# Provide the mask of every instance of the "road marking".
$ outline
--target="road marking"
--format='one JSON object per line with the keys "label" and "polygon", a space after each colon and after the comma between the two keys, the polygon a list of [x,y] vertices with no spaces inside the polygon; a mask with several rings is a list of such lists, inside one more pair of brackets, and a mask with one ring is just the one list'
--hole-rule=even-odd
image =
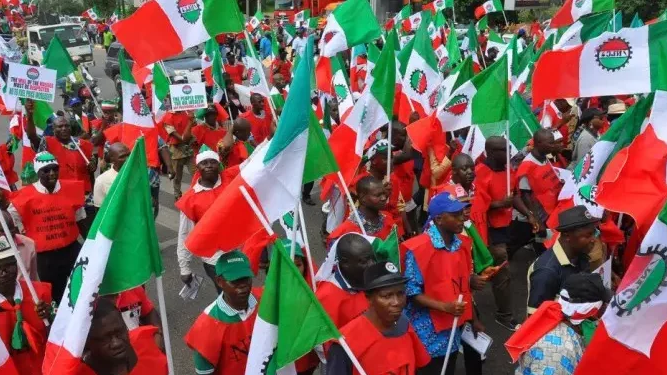
{"label": "road marking", "polygon": [[159,243],[160,250],[164,250],[169,247],[176,245],[177,245],[178,241],[178,237],[175,237],[168,240],[163,241]]}

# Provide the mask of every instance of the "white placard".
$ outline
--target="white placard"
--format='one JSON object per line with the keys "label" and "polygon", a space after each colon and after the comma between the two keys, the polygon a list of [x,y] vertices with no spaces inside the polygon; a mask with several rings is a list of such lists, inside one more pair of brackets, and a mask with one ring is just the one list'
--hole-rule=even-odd
{"label": "white placard", "polygon": [[187,84],[182,84],[170,85],[170,91],[172,111],[180,111],[193,110],[207,107],[207,101],[205,85],[204,83],[189,83]]}
{"label": "white placard", "polygon": [[8,71],[7,94],[18,97],[49,102],[54,102],[55,98],[56,84],[56,72],[55,70],[10,62]]}
{"label": "white placard", "polygon": [[597,273],[601,276],[605,288],[611,289],[612,285],[612,259],[610,258],[592,272]]}

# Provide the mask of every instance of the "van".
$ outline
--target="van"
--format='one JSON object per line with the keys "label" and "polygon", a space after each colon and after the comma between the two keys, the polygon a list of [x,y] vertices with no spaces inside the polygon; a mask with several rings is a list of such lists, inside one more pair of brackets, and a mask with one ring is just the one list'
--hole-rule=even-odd
{"label": "van", "polygon": [[62,24],[44,26],[38,25],[29,26],[27,31],[28,43],[28,57],[30,64],[37,65],[42,65],[43,55],[55,35],[58,35],[63,45],[67,50],[75,63],[89,67],[94,65],[93,50],[86,31],[80,24],[74,23],[66,23]]}

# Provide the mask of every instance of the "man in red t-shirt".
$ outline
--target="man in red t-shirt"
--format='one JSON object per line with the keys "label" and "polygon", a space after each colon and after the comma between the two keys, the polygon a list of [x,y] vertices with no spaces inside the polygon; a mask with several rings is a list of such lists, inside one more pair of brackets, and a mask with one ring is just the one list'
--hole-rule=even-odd
{"label": "man in red t-shirt", "polygon": [[261,143],[269,136],[272,123],[272,118],[270,114],[265,111],[265,98],[261,95],[256,93],[251,95],[250,102],[251,100],[251,111],[247,111],[238,117],[247,119],[251,125],[251,132],[255,146]]}
{"label": "man in red t-shirt", "polygon": [[184,167],[187,167],[191,174],[194,174],[194,166],[192,160],[193,152],[190,141],[184,141],[184,135],[190,132],[195,123],[193,112],[168,112],[165,116],[163,122],[164,129],[168,135],[167,143],[168,143],[175,175],[174,174],[173,185],[175,200],[178,200],[182,196],[181,187]]}
{"label": "man in red t-shirt", "polygon": [[279,51],[279,58],[274,60],[271,68],[272,70],[271,79],[271,83],[273,83],[273,76],[276,74],[281,74],[284,79],[286,84],[291,83],[291,79],[292,63],[287,60],[287,53],[282,47]]}
{"label": "man in red t-shirt", "polygon": [[230,77],[235,84],[242,84],[243,80],[245,79],[244,75],[245,71],[245,66],[240,63],[236,63],[236,57],[231,51],[227,55],[227,59],[228,63],[224,65],[224,71],[229,74]]}

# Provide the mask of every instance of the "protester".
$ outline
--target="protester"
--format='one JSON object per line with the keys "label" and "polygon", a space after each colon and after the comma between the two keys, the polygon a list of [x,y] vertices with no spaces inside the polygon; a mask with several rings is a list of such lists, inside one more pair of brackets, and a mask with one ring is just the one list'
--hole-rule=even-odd
{"label": "protester", "polygon": [[[445,374],[451,375],[455,373],[457,356],[461,342],[461,326],[466,322],[476,319],[473,313],[471,286],[472,280],[477,281],[477,276],[472,274],[472,241],[467,237],[459,235],[463,230],[464,216],[463,211],[469,204],[459,202],[455,197],[446,192],[435,196],[429,207],[429,220],[425,232],[401,244],[405,274],[408,280],[406,290],[408,298],[406,313],[418,336],[431,357],[431,361],[424,367],[418,370],[417,374],[439,374],[443,366],[454,318],[459,317]],[[464,298],[458,303],[459,296]]]}
{"label": "protester", "polygon": [[[389,262],[380,262],[367,268],[364,273],[364,292],[369,304],[368,310],[344,326],[341,331],[353,353],[367,373],[397,373],[414,374],[416,369],[429,363],[430,357],[402,311],[406,304],[406,278],[401,276],[396,266]],[[339,344],[334,343],[328,351],[326,372],[330,374],[353,375],[352,362]]]}
{"label": "protester", "polygon": [[251,125],[246,118],[238,118],[234,123],[232,131],[227,133],[223,139],[218,143],[218,152],[220,155],[222,163],[226,168],[233,167],[239,165],[248,159],[253,150],[253,148],[249,141],[251,134]]}
{"label": "protester", "polygon": [[[177,252],[181,278],[184,284],[190,285],[193,279],[193,273],[190,267],[192,255],[185,246],[185,241],[197,222],[200,220],[229,182],[222,179],[220,172],[220,159],[218,154],[204,145],[200,149],[199,153],[196,158],[196,164],[200,177],[192,187],[174,204],[180,211]],[[216,282],[216,265],[220,252],[216,257],[202,259],[205,273],[213,280],[219,294],[222,290]]]}
{"label": "protester", "polygon": [[547,160],[547,156],[556,148],[553,131],[549,129],[541,129],[534,133],[533,140],[534,146],[532,150],[521,163],[517,170],[519,206],[522,202],[528,210],[524,210],[528,215],[527,220],[542,237],[546,237],[546,221],[557,205],[559,194],[563,184]]}
{"label": "protester", "polygon": [[[380,238],[385,239],[391,232],[396,223],[391,215],[383,212],[387,207],[388,195],[385,186],[378,179],[373,176],[363,176],[356,184],[355,190],[358,198],[359,204],[357,211],[360,219],[363,224],[366,234]],[[328,243],[330,244],[336,239],[347,233],[361,233],[361,229],[355,215],[350,212],[350,216],[333,231],[329,234]]]}
{"label": "protester", "polygon": [[94,375],[117,374],[140,375],[164,375],[168,373],[166,357],[155,344],[154,337],[157,331],[156,327],[142,327],[129,331],[123,320],[121,313],[111,300],[103,297],[97,299],[92,313],[92,319],[82,358],[74,374],[79,375]]}
{"label": "protester", "polygon": [[44,321],[51,321],[51,284],[31,280],[40,301],[35,301],[29,291],[26,280],[17,280],[19,275],[17,261],[11,248],[0,249],[0,340],[5,344],[10,356],[17,368],[19,375],[41,374],[41,368],[48,331]]}
{"label": "protester", "polygon": [[227,54],[227,62],[224,66],[224,70],[229,76],[234,84],[239,84],[240,86],[245,78],[246,80],[245,71],[245,65],[236,62],[236,55],[231,52]]}
{"label": "protester", "polygon": [[575,142],[575,144],[572,155],[572,160],[569,169],[573,169],[590,150],[597,141],[599,137],[599,133],[604,124],[604,112],[597,108],[591,108],[584,110],[580,119],[580,126],[582,130]]}
{"label": "protester", "polygon": [[239,115],[239,118],[245,118],[251,125],[252,140],[256,146],[260,144],[269,136],[273,120],[270,113],[267,113],[266,108],[265,99],[262,95],[255,93],[250,96],[251,110]]}
{"label": "protester", "polygon": [[122,143],[118,142],[111,145],[108,153],[112,167],[101,174],[98,177],[95,181],[93,196],[94,205],[99,209],[102,205],[114,181],[123,165],[130,154],[130,150]]}
{"label": "protester", "polygon": [[272,37],[270,32],[268,32],[264,34],[260,40],[259,51],[261,59],[263,60],[272,55]]}
{"label": "protester", "polygon": [[366,238],[357,233],[347,233],[339,238],[332,246],[330,252],[335,260],[335,266],[332,273],[326,276],[325,280],[321,282],[316,292],[316,296],[335,325],[340,328],[350,322],[368,308],[368,302],[363,294],[364,273],[367,268],[375,263],[375,257],[371,245]]}
{"label": "protester", "polygon": [[193,175],[194,171],[192,160],[193,154],[192,144],[192,139],[186,140],[186,135],[191,133],[195,122],[194,113],[184,111],[182,112],[168,112],[163,119],[163,125],[168,136],[167,142],[168,144],[174,171],[173,188],[175,199],[176,201],[182,196],[181,185],[184,167]]}
{"label": "protester", "polygon": [[222,254],[215,265],[216,283],[223,291],[212,304],[208,306],[198,318],[185,336],[185,342],[194,352],[194,366],[197,373],[210,374],[241,375],[245,374],[246,363],[261,291],[252,288],[253,275],[247,256],[236,250]]}
{"label": "protester", "polygon": [[567,279],[570,275],[582,272],[590,272],[588,254],[594,248],[596,236],[596,226],[599,222],[598,218],[592,217],[585,206],[576,206],[558,214],[558,226],[556,230],[561,234],[551,251],[547,251],[537,258],[528,270],[529,289],[528,294],[528,314],[534,313],[543,302],[554,300]]}
{"label": "protester", "polygon": [[292,60],[294,61],[297,56],[302,56],[307,43],[307,39],[305,36],[305,29],[302,27],[296,31],[296,35],[292,41]]}
{"label": "protester", "polygon": [[[53,299],[58,302],[62,298],[68,277],[81,247],[77,239],[80,233],[81,220],[85,219],[86,213],[83,208],[84,200],[83,188],[80,182],[59,180],[59,164],[53,155],[47,152],[41,152],[34,158],[34,167],[39,180],[33,184],[20,190],[12,200],[8,210],[17,226],[24,228],[25,234],[36,242],[38,274],[41,280],[50,283],[53,289]],[[54,225],[43,226],[43,222],[50,222]]]}
{"label": "protester", "polygon": [[543,303],[510,338],[505,345],[513,361],[519,364],[514,373],[518,375],[543,373],[547,371],[552,374],[571,374],[578,364],[583,354],[585,348],[582,328],[581,324],[587,319],[596,319],[604,310],[604,306],[610,299],[610,293],[604,286],[600,274],[580,274],[571,274],[564,280],[562,288],[556,297],[556,301],[550,300]]}
{"label": "protester", "polygon": [[[279,51],[278,57],[274,60],[271,66],[272,77],[276,74],[281,74],[284,79],[286,84],[291,83],[291,79],[292,63],[287,60],[287,51],[282,47]],[[275,86],[276,82],[274,77],[273,83]]]}
{"label": "protester", "polygon": [[195,153],[198,153],[200,147],[205,145],[210,149],[216,149],[219,141],[223,138],[227,131],[218,120],[219,113],[215,105],[209,105],[204,112],[204,121],[189,129],[187,127],[182,139],[185,142],[189,142],[193,140],[196,144]]}
{"label": "protester", "polygon": [[[476,197],[471,206],[476,215],[481,213],[481,220],[477,216],[476,224],[481,233],[486,233],[489,249],[494,259],[494,265],[499,266],[508,260],[507,245],[510,241],[509,227],[512,220],[513,195],[516,180],[513,171],[508,171],[507,160],[507,142],[503,137],[493,136],[488,138],[485,145],[486,159],[475,167],[475,185]],[[492,279],[494,297],[497,309],[496,314],[496,322],[512,331],[516,330],[518,324],[514,318],[512,304],[511,273],[509,267],[501,267]],[[456,171],[456,158],[454,164],[454,171]],[[509,187],[507,184],[509,172]]]}

